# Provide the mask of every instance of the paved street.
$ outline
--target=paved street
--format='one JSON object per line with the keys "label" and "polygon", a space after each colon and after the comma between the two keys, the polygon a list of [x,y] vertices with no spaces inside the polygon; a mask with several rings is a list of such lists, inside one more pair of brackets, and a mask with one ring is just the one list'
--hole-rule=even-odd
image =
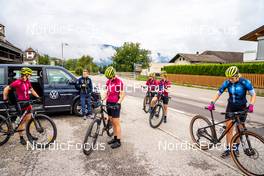
{"label": "paved street", "polygon": [[[20,175],[24,176],[37,175],[51,176],[56,175],[70,176],[75,175],[178,175],[241,175],[241,173],[237,168],[231,159],[222,160],[219,156],[223,150],[216,149],[205,152],[192,147],[189,131],[189,123],[194,113],[208,113],[201,108],[206,104],[207,100],[202,101],[188,93],[189,98],[183,98],[180,92],[187,89],[179,89],[179,92],[173,94],[168,116],[168,124],[163,124],[157,129],[152,129],[149,125],[148,118],[148,114],[142,111],[142,104],[144,93],[137,92],[135,93],[128,93],[122,105],[121,121],[122,123],[122,147],[118,149],[112,150],[105,142],[110,139],[105,136],[99,138],[98,144],[100,147],[89,156],[85,156],[80,149],[84,136],[90,122],[90,120],[84,121],[78,117],[70,115],[52,115],[58,129],[58,137],[56,142],[60,147],[47,150],[32,150],[20,145],[18,141],[18,135],[14,136],[8,143],[0,147],[0,157],[1,155],[0,170],[1,176],[7,176]],[[261,123],[251,122],[250,127],[261,132],[263,127]],[[93,77],[96,83],[104,84],[104,80],[100,77]],[[134,82],[125,79],[125,83]],[[221,118],[218,112],[217,119]],[[208,90],[202,90],[205,94]],[[261,110],[256,112],[261,114]],[[209,95],[205,98],[209,98]]]}

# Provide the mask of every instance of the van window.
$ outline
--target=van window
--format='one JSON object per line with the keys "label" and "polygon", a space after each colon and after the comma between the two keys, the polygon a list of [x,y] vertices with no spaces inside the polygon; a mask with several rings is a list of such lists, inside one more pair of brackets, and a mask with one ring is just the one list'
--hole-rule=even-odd
{"label": "van window", "polygon": [[48,83],[51,84],[68,84],[69,81],[73,79],[64,71],[60,69],[47,69],[47,73]]}
{"label": "van window", "polygon": [[[33,69],[32,74],[30,78],[30,81],[31,83],[38,82],[38,79],[41,77],[37,74],[39,73],[35,70],[34,71]],[[12,78],[15,79],[19,79],[21,77],[20,72],[20,70],[15,70],[12,72],[16,74],[13,75],[16,75]]]}
{"label": "van window", "polygon": [[5,82],[4,77],[5,79],[4,72],[4,68],[0,68],[0,84],[4,84],[4,80]]}

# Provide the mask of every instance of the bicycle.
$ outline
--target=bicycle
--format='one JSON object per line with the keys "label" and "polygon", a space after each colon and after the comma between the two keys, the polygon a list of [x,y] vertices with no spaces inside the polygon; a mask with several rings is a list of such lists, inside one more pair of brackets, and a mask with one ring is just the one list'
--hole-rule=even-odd
{"label": "bicycle", "polygon": [[[32,105],[36,102],[38,102],[38,100],[31,100],[27,101],[19,101],[17,105],[18,109],[17,108],[13,111],[13,115],[10,106],[5,103],[0,103],[2,105],[5,107],[5,111],[6,117],[2,115],[0,115],[0,146],[5,144],[10,138],[12,136],[16,133],[24,131],[24,129],[22,130],[18,130],[18,128],[26,115],[26,114],[31,113],[32,115],[28,122],[26,124],[26,135],[28,139],[28,140],[32,145],[37,147],[40,148],[47,148],[50,144],[54,142],[57,136],[57,129],[55,124],[51,118],[46,115],[42,114],[38,114],[34,109],[30,110],[25,110],[22,115],[20,111],[21,107],[20,104],[23,104],[27,106]],[[20,119],[18,124],[13,124],[12,119],[15,118],[19,118]]]}
{"label": "bicycle", "polygon": [[149,91],[148,90],[144,98],[143,103],[143,109],[145,113],[148,113],[150,109],[150,104],[153,97],[151,96],[151,92]]}
{"label": "bicycle", "polygon": [[[158,94],[157,98],[158,98],[157,102],[153,108],[152,112],[150,114],[149,119],[149,123],[152,128],[158,128],[160,126],[164,119],[164,114],[163,99],[164,95],[162,94]],[[169,99],[171,98],[170,96]]]}
{"label": "bicycle", "polygon": [[[194,116],[190,123],[190,131],[191,137],[193,141],[199,148],[203,150],[207,150],[216,145],[221,144],[221,141],[224,137],[235,124],[237,132],[233,137],[230,144],[231,154],[232,159],[240,170],[244,173],[248,175],[264,175],[264,161],[263,163],[264,155],[259,153],[264,147],[264,138],[257,134],[248,130],[245,126],[245,124],[241,122],[239,117],[242,115],[247,116],[248,110],[243,111],[235,112],[224,112],[220,114],[225,115],[229,115],[227,116],[231,118],[220,122],[215,122],[213,114],[213,111],[210,111],[211,117],[211,121],[207,118],[203,116],[199,115]],[[231,119],[232,121],[231,126],[227,128],[221,133],[219,139],[216,132],[216,125],[222,124],[226,122]],[[202,124],[202,125],[196,129],[195,126]],[[258,162],[254,162],[258,159],[263,160]],[[239,125],[243,127],[239,129]],[[258,141],[258,145],[256,145],[256,141]]]}
{"label": "bicycle", "polygon": [[[104,114],[107,113],[106,107],[111,108],[116,108],[118,107],[114,106],[105,105],[101,103],[98,109],[95,113],[93,121],[90,124],[88,128],[84,139],[83,146],[83,151],[85,155],[90,155],[94,149],[95,146],[97,141],[98,136],[103,136],[103,135],[106,130],[107,135],[110,137],[114,136],[113,135],[113,128],[111,122],[109,118],[106,119]],[[101,130],[101,124],[103,124],[103,128]],[[91,139],[90,143],[89,140],[89,139]]]}

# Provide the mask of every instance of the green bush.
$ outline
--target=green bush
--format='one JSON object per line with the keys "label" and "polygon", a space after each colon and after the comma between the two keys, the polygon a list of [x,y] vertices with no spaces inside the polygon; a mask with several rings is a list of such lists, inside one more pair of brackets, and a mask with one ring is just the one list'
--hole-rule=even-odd
{"label": "green bush", "polygon": [[80,76],[81,74],[82,76],[83,68],[81,67],[77,67],[75,70],[76,75]]}
{"label": "green bush", "polygon": [[247,73],[264,74],[264,62],[260,62],[262,63],[249,63],[229,64],[205,64],[185,65],[175,65],[167,66],[163,67],[163,71],[164,69],[167,73],[174,74],[181,74],[200,75],[205,75],[220,76],[224,76],[225,74],[225,70],[229,67],[234,65],[238,67],[240,71],[240,73]]}

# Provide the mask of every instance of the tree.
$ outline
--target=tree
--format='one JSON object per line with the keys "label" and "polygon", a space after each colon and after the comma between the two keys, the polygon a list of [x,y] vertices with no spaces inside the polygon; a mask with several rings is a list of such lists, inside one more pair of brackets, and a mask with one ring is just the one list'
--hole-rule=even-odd
{"label": "tree", "polygon": [[130,72],[134,71],[134,64],[142,64],[142,68],[146,68],[149,67],[150,58],[149,56],[151,52],[149,50],[143,49],[140,48],[140,44],[138,43],[133,43],[125,42],[122,46],[116,49],[116,52],[112,59],[113,59],[113,65],[116,69],[117,71],[126,72]]}
{"label": "tree", "polygon": [[72,71],[76,69],[77,65],[77,61],[79,60],[76,59],[68,59],[65,64],[65,68]]}
{"label": "tree", "polygon": [[46,65],[50,65],[50,63],[49,56],[47,55],[43,55],[45,56],[40,55],[38,58],[37,64],[38,63],[39,64]]}
{"label": "tree", "polygon": [[98,72],[99,70],[98,66],[93,62],[93,58],[92,57],[88,55],[86,55],[82,56],[79,60],[78,58],[77,64],[77,67],[80,67],[84,69],[88,69],[90,73],[91,72]]}

